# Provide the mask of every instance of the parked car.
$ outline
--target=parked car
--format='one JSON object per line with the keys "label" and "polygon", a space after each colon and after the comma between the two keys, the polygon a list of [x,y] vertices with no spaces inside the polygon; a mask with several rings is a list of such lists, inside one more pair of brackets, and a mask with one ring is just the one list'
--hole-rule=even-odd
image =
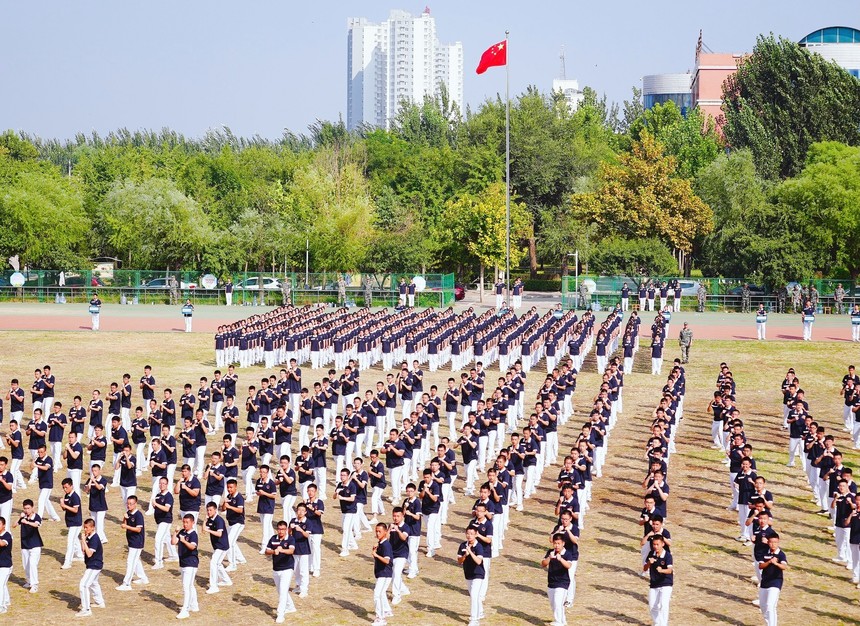
{"label": "parked car", "polygon": [[[138,288],[143,289],[168,289],[170,285],[168,277],[159,277],[146,281],[142,281]],[[187,289],[194,289],[197,287],[196,283],[189,283],[184,281],[180,281],[180,289],[186,290]]]}
{"label": "parked car", "polygon": [[465,297],[465,286],[460,283],[455,283],[454,289],[455,301],[462,301]]}
{"label": "parked car", "polygon": [[281,283],[277,278],[271,277],[250,277],[238,283],[235,287],[235,289],[240,290],[259,291],[261,288],[261,284],[263,290],[281,290]]}
{"label": "parked car", "polygon": [[[750,296],[763,296],[767,294],[766,290],[763,286],[759,286],[751,284],[748,285],[750,292]],[[728,290],[727,295],[740,296],[742,295],[743,286],[741,285],[732,288]]]}

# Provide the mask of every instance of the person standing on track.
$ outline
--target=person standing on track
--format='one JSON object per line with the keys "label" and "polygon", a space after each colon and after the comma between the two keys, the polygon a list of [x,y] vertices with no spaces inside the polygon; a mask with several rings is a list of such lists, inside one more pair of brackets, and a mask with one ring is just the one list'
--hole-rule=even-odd
{"label": "person standing on track", "polygon": [[687,322],[684,322],[681,330],[679,333],[679,344],[681,351],[681,363],[685,364],[689,363],[689,353],[693,338],[693,332],[689,327]]}

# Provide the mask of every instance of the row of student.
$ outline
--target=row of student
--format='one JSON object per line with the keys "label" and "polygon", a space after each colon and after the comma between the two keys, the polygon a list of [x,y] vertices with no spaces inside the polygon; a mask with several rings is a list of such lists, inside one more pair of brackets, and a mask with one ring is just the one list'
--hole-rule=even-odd
{"label": "row of student", "polygon": [[714,398],[709,408],[713,415],[713,424],[722,424],[718,435],[716,426],[712,433],[715,443],[724,453],[723,463],[728,466],[730,487],[732,498],[727,510],[737,512],[737,521],[739,529],[738,541],[751,548],[751,562],[753,573],[749,579],[758,587],[758,595],[751,602],[758,607],[767,626],[776,626],[778,618],[778,601],[783,582],[783,573],[787,566],[786,556],[779,546],[779,535],[774,527],[775,518],[774,497],[767,488],[766,478],[757,474],[752,445],[748,439],[736,400],[737,386],[727,364],[722,362],[717,377]]}
{"label": "row of student", "polygon": [[[211,533],[214,541],[218,539],[218,547],[213,543],[214,556],[210,570],[210,593],[216,593],[220,586],[231,584],[227,572],[228,568],[223,568],[221,562],[231,553],[235,559],[229,567],[235,567],[236,562],[241,563],[241,553],[237,554],[238,550],[237,537],[234,533],[234,527],[244,526],[244,515],[240,521],[236,517],[241,514],[237,509],[243,509],[235,504],[240,504],[241,495],[237,493],[238,481],[231,479],[224,480],[224,475],[218,472],[223,471],[219,452],[214,452],[212,456],[212,462],[206,467],[205,474],[206,485],[205,494],[205,499],[207,503],[207,533],[210,525],[217,527],[222,524],[216,520],[220,518],[217,513],[219,508],[227,514],[227,523],[229,527],[226,539],[223,532],[218,534],[217,529]],[[353,537],[350,532],[349,516],[356,513],[350,510],[357,496],[350,485],[355,482],[355,475],[362,475],[360,461],[356,460],[356,468],[354,473],[344,469],[341,473],[341,480],[336,490],[337,498],[341,505],[344,521],[344,542],[347,548],[351,547]],[[537,415],[530,419],[533,426],[524,430],[523,442],[518,437],[514,438],[516,451],[511,457],[520,457],[524,467],[530,463],[525,460],[531,457],[543,457],[549,451],[541,440],[543,430]],[[482,522],[481,507],[481,500],[486,505],[491,493],[494,504],[498,504],[502,496],[500,492],[506,492],[511,488],[509,483],[500,486],[498,479],[498,471],[507,468],[508,474],[516,475],[516,461],[511,462],[510,468],[505,463],[505,455],[501,455],[496,462],[497,467],[488,471],[488,483],[481,488],[481,498],[475,507],[475,517],[478,522]],[[154,494],[153,504],[159,531],[156,535],[156,550],[160,551],[165,546],[164,538],[168,535],[161,526],[168,523],[168,518],[172,505],[169,484],[166,476],[161,476],[159,480],[158,492]],[[443,492],[433,485],[440,484],[439,479],[434,475],[442,465],[443,460],[447,463],[448,459],[443,448],[438,458],[431,461],[429,468],[423,472],[424,483],[425,487],[419,487],[422,512],[428,504],[433,502],[434,498],[429,496],[435,495],[437,504]],[[188,492],[195,492],[198,499],[202,488],[196,478],[191,473],[191,468],[186,465],[182,471],[182,479],[178,481],[174,490],[179,498],[180,513],[184,519],[189,515],[193,518],[199,508],[200,504],[192,511],[184,510],[188,508],[195,508],[182,498],[190,497]],[[85,486],[85,490],[90,496],[90,511],[95,514],[94,522],[95,534],[103,537],[97,532],[99,511],[93,510],[100,508],[97,503],[94,507],[93,502],[97,502],[104,497],[104,491],[107,485],[105,480],[100,475],[100,465],[97,463],[92,466],[91,475]],[[296,518],[301,522],[304,516],[309,511],[319,519],[325,506],[317,497],[316,487],[312,485],[306,486],[307,500],[296,507]],[[123,528],[141,537],[140,531],[129,530],[126,526],[143,527],[137,523],[140,512],[137,506],[137,496],[130,487],[122,491],[124,499],[134,520],[133,524],[127,520],[123,520]],[[128,590],[131,579],[137,576],[138,581],[145,583],[147,579],[139,565],[139,553],[130,552],[126,579],[120,589],[124,591]],[[476,448],[481,447],[479,442],[482,437],[477,433],[473,434],[471,426],[466,426],[463,430],[467,439],[463,450],[464,460],[468,460],[467,466],[475,462],[473,456]],[[433,518],[437,511],[433,511],[431,505],[431,510],[428,514],[427,537],[430,557],[439,546],[439,535],[437,523]],[[271,495],[272,490],[269,486],[268,471],[261,468],[261,480],[263,484],[258,485],[259,507],[269,500],[275,499]],[[66,479],[63,486],[67,498],[71,503],[67,505],[80,511],[79,499],[76,503],[74,498],[80,498],[74,490],[71,479]],[[33,527],[37,521],[40,525],[40,515],[32,510],[32,503],[25,510],[27,521],[24,526]],[[407,485],[407,499],[404,503],[404,508],[410,507],[414,511],[415,496],[408,492],[416,490],[414,485]],[[32,569],[38,566],[38,558],[30,559],[28,551],[27,566],[27,572],[37,581],[37,573]],[[53,474],[52,469],[48,466],[44,468],[38,468],[39,480],[49,481]],[[266,515],[271,523],[271,513],[266,513],[257,509],[261,519],[262,539],[266,534]],[[400,451],[398,431],[393,431],[390,435],[390,439],[393,443],[392,450]],[[283,475],[290,476],[289,458],[281,459]],[[544,407],[550,415],[563,409],[557,404],[547,407],[544,402]],[[183,604],[184,609],[193,610],[195,603],[187,594],[186,600]],[[311,558],[314,575],[319,575],[319,565],[316,558]],[[228,494],[222,503],[221,484],[226,483]],[[396,457],[400,457],[397,453],[392,454],[386,451],[386,459],[392,458],[396,464]],[[376,474],[380,478],[384,478],[384,472],[376,471],[370,475]],[[473,424],[476,416],[470,414],[468,423]],[[39,452],[40,459],[45,456],[44,446]],[[279,618],[283,618],[283,613],[280,609],[284,602],[279,604]],[[290,480],[283,480],[279,475],[279,482],[289,484]],[[310,545],[319,545],[319,541],[310,540]],[[127,445],[125,454],[130,456],[130,446]],[[156,558],[157,565],[162,563],[162,559]],[[274,550],[270,546],[260,550]],[[392,471],[392,479],[396,475],[397,471]],[[506,514],[506,509],[502,508],[502,516]],[[105,513],[101,513],[102,525]],[[498,543],[501,544],[501,528]],[[72,532],[71,536],[76,536],[77,532]],[[78,523],[75,519],[69,523]],[[185,541],[189,545],[195,542]],[[248,434],[253,437],[253,430]],[[292,526],[293,522],[291,518],[289,522]],[[74,552],[70,556],[74,560]],[[188,610],[182,610],[186,615]],[[376,484],[374,491],[379,488]],[[485,587],[482,595],[486,594]],[[368,481],[365,477],[365,486]],[[441,515],[441,506],[438,511]],[[65,512],[70,512],[64,507]],[[279,529],[278,535],[282,535]],[[154,446],[160,447],[158,443]],[[410,544],[415,543],[410,540]],[[178,558],[182,558],[181,553]],[[289,609],[288,605],[285,611]]]}
{"label": "row of student", "polygon": [[[799,457],[813,495],[813,501],[819,508],[819,514],[830,518],[829,530],[834,536],[836,556],[832,560],[850,571],[852,582],[860,587],[860,502],[857,498],[857,488],[852,469],[844,465],[843,453],[835,447],[836,437],[813,418],[804,392],[799,386],[799,379],[793,370],[789,370],[784,380],[784,401],[787,408],[785,418],[789,428],[789,467],[795,466],[795,458]],[[842,396],[855,407],[851,397],[858,382],[853,365],[842,379]],[[844,416],[845,423],[844,430],[852,432],[855,411],[849,409]]]}
{"label": "row of student", "polygon": [[649,579],[649,610],[654,626],[665,626],[669,620],[669,612],[674,582],[674,569],[671,534],[666,525],[670,492],[668,473],[670,459],[675,450],[676,435],[684,414],[684,400],[686,392],[686,372],[677,358],[663,388],[657,405],[652,411],[645,451],[647,470],[642,485],[644,492],[644,505],[637,523],[644,529],[640,543],[642,576]]}

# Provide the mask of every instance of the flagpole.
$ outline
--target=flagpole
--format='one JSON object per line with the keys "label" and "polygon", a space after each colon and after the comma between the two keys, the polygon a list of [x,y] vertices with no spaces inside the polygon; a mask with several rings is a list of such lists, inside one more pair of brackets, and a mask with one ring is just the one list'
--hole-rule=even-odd
{"label": "flagpole", "polygon": [[509,31],[506,30],[505,45],[506,61],[505,65],[506,71],[506,126],[505,130],[506,148],[506,268],[505,272],[506,280],[506,296],[509,307],[511,303],[510,264],[510,108],[509,85],[509,68],[508,41]]}

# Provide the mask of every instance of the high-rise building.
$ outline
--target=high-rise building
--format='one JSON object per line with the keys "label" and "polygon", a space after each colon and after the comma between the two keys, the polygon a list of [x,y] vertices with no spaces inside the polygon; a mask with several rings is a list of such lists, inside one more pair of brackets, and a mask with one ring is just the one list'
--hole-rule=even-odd
{"label": "high-rise building", "polygon": [[559,78],[553,79],[552,86],[553,92],[560,92],[564,97],[571,112],[575,112],[580,104],[584,99],[584,95],[582,91],[579,87],[578,81],[574,79]]}
{"label": "high-rise building", "polygon": [[427,7],[418,18],[404,11],[392,10],[387,21],[373,24],[364,18],[349,18],[348,23],[348,83],[347,126],[351,129],[363,124],[387,128],[403,101],[421,103],[426,95],[440,97],[443,85],[447,89],[448,99],[463,107],[463,50],[462,43],[440,44],[437,37],[435,20]]}

